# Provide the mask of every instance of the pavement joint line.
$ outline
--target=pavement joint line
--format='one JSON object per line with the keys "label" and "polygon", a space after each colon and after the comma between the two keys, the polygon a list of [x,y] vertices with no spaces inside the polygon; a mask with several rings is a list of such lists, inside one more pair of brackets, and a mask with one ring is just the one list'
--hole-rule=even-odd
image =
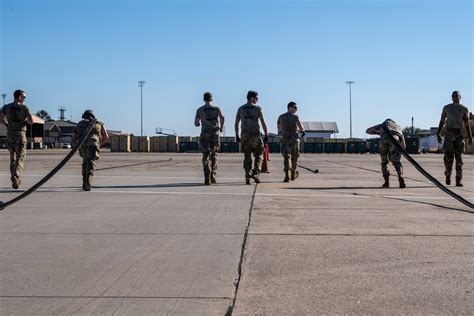
{"label": "pavement joint line", "polygon": [[255,185],[249,209],[248,221],[246,225],[242,243],[241,252],[239,260],[237,272],[237,276],[234,282],[235,286],[233,298],[231,299],[231,303],[228,307],[225,316],[232,316],[233,310],[235,306],[236,301],[239,287],[242,274],[242,268],[246,245],[247,243],[247,239],[251,222],[252,214],[256,192],[258,185],[259,184],[255,184]]}
{"label": "pavement joint line", "polygon": [[90,299],[191,299],[189,300],[196,299],[200,299],[221,300],[226,300],[233,299],[230,297],[203,297],[195,296],[197,297],[187,296],[182,297],[178,296],[80,296],[44,295],[0,295],[0,298],[36,298],[55,299],[53,298],[62,299],[83,299],[81,298]]}
{"label": "pavement joint line", "polygon": [[327,236],[331,237],[331,236],[354,237],[412,237],[454,237],[469,238],[474,237],[474,235],[468,235],[464,234],[458,235],[436,234],[374,234],[340,233],[332,233],[334,234],[328,233],[249,233],[249,235],[256,236],[305,236],[303,237],[311,236],[320,237]]}

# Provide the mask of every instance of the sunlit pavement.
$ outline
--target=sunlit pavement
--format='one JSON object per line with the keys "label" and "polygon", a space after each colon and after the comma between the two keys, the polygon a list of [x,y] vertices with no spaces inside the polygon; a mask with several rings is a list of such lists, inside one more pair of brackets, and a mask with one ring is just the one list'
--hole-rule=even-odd
{"label": "sunlit pavement", "polygon": [[[407,189],[399,189],[396,177],[391,177],[391,189],[382,189],[379,155],[301,154],[301,166],[320,171],[316,174],[300,168],[300,176],[295,182],[283,183],[282,160],[279,154],[271,154],[270,173],[261,175],[262,183],[257,186],[244,184],[241,154],[221,154],[219,158],[218,185],[203,186],[200,154],[106,153],[101,156],[91,192],[81,192],[81,159],[77,156],[38,191],[0,212],[0,315],[108,314],[242,315],[251,314],[470,314],[474,309],[474,211],[437,189],[404,160]],[[39,180],[65,156],[67,151],[28,151],[22,186],[17,192],[10,187],[7,152],[0,153],[0,200],[6,201],[16,196]],[[450,189],[474,202],[474,156],[464,156],[464,187]],[[442,155],[427,154],[414,156],[432,175],[444,181]]]}

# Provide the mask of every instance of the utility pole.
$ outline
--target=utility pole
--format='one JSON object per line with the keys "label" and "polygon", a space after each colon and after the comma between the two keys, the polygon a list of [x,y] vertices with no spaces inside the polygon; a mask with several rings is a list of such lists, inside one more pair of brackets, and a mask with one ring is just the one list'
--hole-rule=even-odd
{"label": "utility pole", "polygon": [[413,138],[414,134],[414,117],[411,118],[412,123],[411,130],[411,135]]}
{"label": "utility pole", "polygon": [[356,82],[354,81],[346,81],[345,83],[349,85],[349,98],[350,114],[350,138],[352,138],[352,115],[351,98],[351,86]]}
{"label": "utility pole", "polygon": [[143,95],[142,90],[145,84],[145,81],[141,80],[139,81],[138,82],[138,86],[140,87],[141,103],[141,136],[143,136]]}
{"label": "utility pole", "polygon": [[6,94],[4,93],[2,94],[1,95],[3,99],[3,105],[6,105],[6,100],[5,102],[6,98]]}

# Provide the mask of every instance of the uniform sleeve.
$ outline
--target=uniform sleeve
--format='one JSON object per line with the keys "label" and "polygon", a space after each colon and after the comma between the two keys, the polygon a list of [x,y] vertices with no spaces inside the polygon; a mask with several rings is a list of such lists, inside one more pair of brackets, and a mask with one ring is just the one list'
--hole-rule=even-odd
{"label": "uniform sleeve", "polygon": [[196,110],[195,119],[199,118],[200,120],[200,116],[199,109]]}
{"label": "uniform sleeve", "polygon": [[236,115],[236,119],[240,119],[240,115],[241,109],[240,107],[237,111]]}
{"label": "uniform sleeve", "polygon": [[25,106],[25,112],[27,116],[31,116],[32,115],[30,110],[28,106]]}
{"label": "uniform sleeve", "polygon": [[260,106],[258,107],[259,113],[259,118],[263,118],[263,111],[261,107]]}
{"label": "uniform sleeve", "polygon": [[1,113],[6,116],[6,105],[4,105],[1,110]]}
{"label": "uniform sleeve", "polygon": [[448,117],[447,116],[446,106],[444,106],[441,114],[441,119],[444,118]]}

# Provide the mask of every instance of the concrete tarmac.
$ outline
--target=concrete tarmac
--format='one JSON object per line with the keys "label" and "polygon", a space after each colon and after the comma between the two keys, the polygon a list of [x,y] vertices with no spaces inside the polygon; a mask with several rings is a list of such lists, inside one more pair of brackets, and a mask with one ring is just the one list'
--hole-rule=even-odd
{"label": "concrete tarmac", "polygon": [[[320,171],[316,174],[300,168],[300,178],[293,182],[283,184],[282,159],[279,154],[271,154],[270,173],[261,175],[262,184],[244,185],[241,154],[219,154],[218,185],[204,186],[200,154],[152,153],[112,153],[105,151],[101,156],[91,192],[81,191],[80,157],[75,156],[66,167],[36,192],[0,212],[0,315],[155,315],[344,314],[472,314],[474,307],[474,212],[435,187],[404,160],[407,189],[399,189],[396,177],[391,178],[391,189],[381,189],[380,156],[368,154],[301,154],[300,165]],[[0,200],[7,201],[37,182],[67,154],[66,150],[28,151],[21,190],[13,190],[10,185],[7,152],[3,149],[0,153]],[[474,157],[466,155],[464,159],[464,188],[449,187],[454,191],[474,203]],[[413,157],[433,175],[444,182],[442,155],[426,154]]]}

